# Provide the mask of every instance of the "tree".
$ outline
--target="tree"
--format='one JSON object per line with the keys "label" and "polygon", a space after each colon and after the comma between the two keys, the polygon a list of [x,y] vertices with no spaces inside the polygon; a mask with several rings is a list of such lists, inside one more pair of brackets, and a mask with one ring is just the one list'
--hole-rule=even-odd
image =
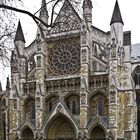
{"label": "tree", "polygon": [[[57,10],[60,6],[66,0],[50,0],[44,5],[35,13],[33,14],[28,11],[20,9],[16,7],[15,7],[18,2],[21,2],[21,0],[2,0],[2,2],[0,2],[0,12],[2,16],[0,18],[0,53],[0,59],[3,64],[3,65],[7,65],[7,63],[10,59],[8,58],[10,58],[8,54],[9,54],[8,52],[12,50],[13,44],[12,46],[15,33],[15,23],[14,21],[16,20],[15,16],[15,12],[17,12],[28,15],[29,16],[34,20],[37,25],[41,27],[40,25],[42,24],[48,28],[49,27],[53,27],[54,25],[53,23],[55,15],[59,14],[55,11],[59,11]],[[51,7],[50,22],[48,23],[46,23],[38,17],[35,15],[44,7],[46,6],[50,6]],[[69,0],[77,9],[77,5],[81,4],[80,3],[80,0]]]}
{"label": "tree", "polygon": [[[15,24],[14,22],[16,19],[15,13],[12,11],[8,11],[7,9],[3,8],[4,9],[0,9],[0,16],[1,14],[0,19],[0,60],[4,66],[8,66],[7,65],[9,61],[9,53],[11,50],[13,45],[12,44],[15,31]],[[1,0],[0,3],[0,5],[3,5],[14,6],[21,1],[19,0]]]}

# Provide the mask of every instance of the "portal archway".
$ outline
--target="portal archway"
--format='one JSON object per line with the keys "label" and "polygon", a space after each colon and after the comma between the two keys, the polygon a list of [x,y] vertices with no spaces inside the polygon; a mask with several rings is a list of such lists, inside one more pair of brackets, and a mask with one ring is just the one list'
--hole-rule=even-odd
{"label": "portal archway", "polygon": [[34,135],[31,129],[29,128],[27,128],[23,130],[22,135],[22,140],[34,140]]}
{"label": "portal archway", "polygon": [[52,139],[57,140],[71,140],[76,138],[76,135],[75,130],[73,125],[70,121],[70,120],[63,116],[59,116],[57,117],[51,121],[51,122],[47,128],[47,138],[48,140]]}
{"label": "portal archway", "polygon": [[106,139],[105,136],[106,138],[105,133],[102,127],[98,126],[96,126],[96,128],[95,126],[91,132],[90,137],[91,140],[105,140]]}

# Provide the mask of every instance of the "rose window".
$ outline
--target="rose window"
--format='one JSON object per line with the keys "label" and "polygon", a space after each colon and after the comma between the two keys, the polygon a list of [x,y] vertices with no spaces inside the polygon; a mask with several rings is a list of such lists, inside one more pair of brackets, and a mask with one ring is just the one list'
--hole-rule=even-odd
{"label": "rose window", "polygon": [[79,69],[80,65],[80,48],[78,44],[70,42],[72,43],[70,44],[71,43],[65,44],[58,44],[54,46],[54,47],[50,49],[49,58],[48,57],[49,63],[49,67],[51,71],[57,75],[71,74],[75,72]]}

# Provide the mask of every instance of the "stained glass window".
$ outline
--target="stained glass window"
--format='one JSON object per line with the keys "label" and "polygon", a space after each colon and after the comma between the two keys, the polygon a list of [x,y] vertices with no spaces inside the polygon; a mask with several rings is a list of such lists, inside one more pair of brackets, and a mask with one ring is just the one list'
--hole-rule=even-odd
{"label": "stained glass window", "polygon": [[76,114],[76,101],[74,99],[72,102],[72,114]]}
{"label": "stained glass window", "polygon": [[46,100],[46,110],[49,115],[54,107],[55,109],[55,106],[58,100],[58,97],[57,96],[53,96],[49,98]]}
{"label": "stained glass window", "polygon": [[68,108],[69,108],[73,115],[74,114],[79,114],[80,112],[80,101],[78,96],[72,95],[73,96],[69,96],[66,100],[66,104]]}
{"label": "stained glass window", "polygon": [[50,100],[49,105],[49,114],[52,110],[52,102]]}
{"label": "stained glass window", "polygon": [[35,103],[33,101],[32,108],[32,112],[31,119],[35,119]]}
{"label": "stained glass window", "polygon": [[48,57],[49,63],[49,67],[51,71],[57,75],[71,74],[75,72],[79,69],[80,65],[80,49],[79,45],[74,42],[70,42],[72,43],[65,43],[67,44],[60,43],[56,44],[53,48],[50,49],[49,58]]}
{"label": "stained glass window", "polygon": [[99,96],[98,99],[98,114],[101,115],[103,114],[103,101],[101,96]]}
{"label": "stained glass window", "polygon": [[107,99],[104,95],[100,94],[98,94],[94,95],[92,98],[91,96],[89,108],[90,108],[90,115],[93,116],[99,115],[102,116],[106,116],[108,112],[107,107],[108,109],[108,104]]}

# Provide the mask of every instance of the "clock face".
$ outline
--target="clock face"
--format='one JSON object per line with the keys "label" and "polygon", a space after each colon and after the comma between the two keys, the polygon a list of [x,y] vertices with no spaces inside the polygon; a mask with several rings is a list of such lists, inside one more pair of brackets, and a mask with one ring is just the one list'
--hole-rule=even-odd
{"label": "clock face", "polygon": [[49,67],[52,72],[57,75],[60,75],[71,74],[75,72],[79,69],[80,65],[80,49],[79,45],[73,42],[69,42],[71,43],[64,43],[66,44],[60,43],[56,44],[53,48],[51,48],[48,58],[49,63]]}

